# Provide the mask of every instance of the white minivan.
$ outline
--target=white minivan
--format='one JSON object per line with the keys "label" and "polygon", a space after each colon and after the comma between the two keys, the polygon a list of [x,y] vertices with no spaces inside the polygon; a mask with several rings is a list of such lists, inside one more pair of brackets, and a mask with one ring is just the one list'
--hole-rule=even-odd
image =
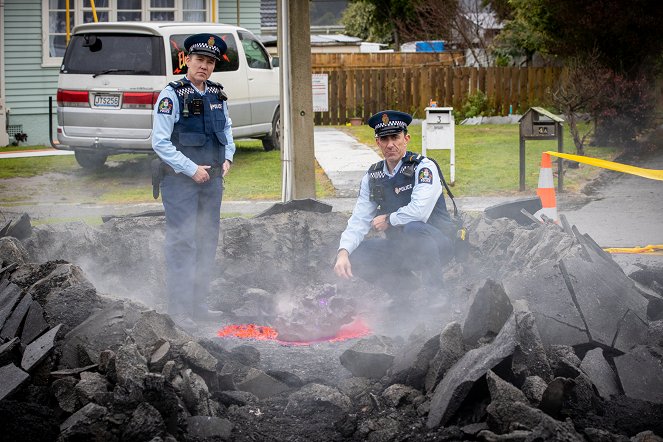
{"label": "white minivan", "polygon": [[260,42],[250,31],[236,26],[206,23],[139,22],[84,23],[75,27],[65,53],[59,75],[57,95],[57,143],[53,143],[54,148],[75,151],[76,158],[81,167],[93,169],[103,166],[109,154],[126,153],[151,153],[152,115],[153,106],[160,92],[169,82],[183,77],[186,72],[184,42],[189,35],[203,32],[216,34],[224,40],[228,49],[210,79],[223,85],[227,96],[234,138],[260,138],[265,150],[279,149],[280,122],[279,101],[279,75],[277,65]]}

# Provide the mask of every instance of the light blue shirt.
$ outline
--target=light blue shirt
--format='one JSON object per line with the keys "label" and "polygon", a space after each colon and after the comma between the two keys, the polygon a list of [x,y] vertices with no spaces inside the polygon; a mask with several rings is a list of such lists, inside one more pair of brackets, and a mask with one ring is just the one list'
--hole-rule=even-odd
{"label": "light blue shirt", "polygon": [[[442,186],[437,167],[430,159],[424,158],[416,167],[414,177],[418,176],[420,169],[427,168],[432,172],[433,177],[432,184],[420,183],[415,179],[410,203],[389,214],[391,226],[403,225],[415,221],[427,222],[442,192]],[[346,228],[341,236],[339,249],[346,249],[350,254],[357,248],[371,228],[371,223],[376,214],[378,204],[370,200],[369,177],[366,173],[362,179],[358,198]],[[385,162],[383,172],[390,177],[400,170],[402,163],[401,159],[394,169],[394,173],[389,173]]]}
{"label": "light blue shirt", "polygon": [[[167,86],[160,94],[156,103],[159,104],[164,97],[170,98],[173,104],[172,114],[158,113],[156,104],[153,111],[153,119],[152,148],[163,161],[173,168],[175,172],[184,174],[190,177],[194,175],[198,165],[176,149],[171,140],[171,136],[174,126],[179,120],[180,116],[179,101],[175,92],[171,86]],[[225,147],[225,159],[232,162],[236,148],[233,139],[231,127],[232,123],[230,118],[226,101],[223,101],[223,110],[225,113],[226,123],[224,131],[228,143]],[[206,91],[199,91],[203,96]]]}

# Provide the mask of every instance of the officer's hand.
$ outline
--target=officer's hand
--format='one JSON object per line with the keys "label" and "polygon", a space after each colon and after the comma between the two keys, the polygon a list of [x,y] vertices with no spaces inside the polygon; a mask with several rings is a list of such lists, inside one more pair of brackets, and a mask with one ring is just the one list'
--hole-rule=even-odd
{"label": "officer's hand", "polygon": [[340,249],[337,255],[336,262],[334,268],[335,273],[340,277],[345,279],[349,279],[353,277],[351,269],[351,265],[349,257],[349,253],[344,249]]}
{"label": "officer's hand", "polygon": [[223,174],[224,178],[228,172],[229,171],[231,166],[231,162],[229,160],[225,160],[222,166],[223,172],[222,176]]}
{"label": "officer's hand", "polygon": [[382,214],[384,215],[379,215],[374,218],[371,223],[371,226],[376,230],[380,232],[382,232],[388,229],[389,228],[389,224],[387,220],[390,214]]}
{"label": "officer's hand", "polygon": [[200,184],[209,181],[210,177],[207,171],[212,166],[204,165],[198,165],[196,171],[192,177],[192,178],[195,182]]}

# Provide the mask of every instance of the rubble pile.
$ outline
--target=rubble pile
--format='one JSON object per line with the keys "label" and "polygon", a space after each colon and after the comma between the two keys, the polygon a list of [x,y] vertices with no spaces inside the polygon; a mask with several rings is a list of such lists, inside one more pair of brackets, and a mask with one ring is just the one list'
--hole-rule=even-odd
{"label": "rubble pile", "polygon": [[[98,227],[75,224],[23,228],[24,237],[0,237],[0,411],[7,440],[51,441],[268,440],[507,440],[650,441],[663,436],[663,335],[661,275],[647,268],[636,269],[632,280],[587,236],[568,226],[544,225],[518,226],[513,220],[466,217],[470,241],[469,257],[444,269],[448,292],[423,295],[421,287],[406,295],[428,314],[411,316],[388,308],[388,295],[364,282],[336,282],[330,269],[345,216],[337,213],[320,214],[293,212],[259,218],[223,220],[218,256],[220,266],[211,301],[227,313],[226,323],[264,319],[298,338],[329,334],[336,324],[350,319],[352,309],[368,317],[375,334],[361,339],[301,346],[217,338],[213,334],[222,324],[209,324],[193,336],[179,329],[161,312],[163,218],[114,219]],[[332,299],[334,306],[316,329],[317,311]],[[430,295],[441,301],[434,307]]]}

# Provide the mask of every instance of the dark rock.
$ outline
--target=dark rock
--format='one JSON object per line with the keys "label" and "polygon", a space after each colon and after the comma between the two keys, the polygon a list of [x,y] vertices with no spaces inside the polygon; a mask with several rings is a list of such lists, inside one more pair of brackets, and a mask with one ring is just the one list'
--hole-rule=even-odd
{"label": "dark rock", "polygon": [[169,341],[165,341],[151,354],[149,362],[149,366],[151,370],[161,371],[168,360],[172,359],[171,346]]}
{"label": "dark rock", "polygon": [[527,440],[543,440],[584,441],[583,437],[575,431],[572,423],[557,421],[540,410],[532,408],[521,402],[496,402],[490,404],[487,409],[488,415],[488,424],[491,430],[499,434],[508,433],[517,429],[530,431],[533,434],[527,435]]}
{"label": "dark rock", "polygon": [[663,442],[663,437],[660,437],[652,432],[653,431],[644,431],[631,438],[631,442]]}
{"label": "dark rock", "polygon": [[469,351],[450,369],[435,389],[431,402],[431,406],[427,424],[428,428],[433,428],[439,425],[445,425],[458,409],[461,403],[476,381],[514,352],[516,344],[516,331],[515,316],[512,315],[491,344]]}
{"label": "dark rock", "polygon": [[[34,299],[45,307],[46,302],[48,295],[52,292],[68,288],[74,286],[82,285],[88,288],[94,288],[83,272],[80,267],[69,263],[61,262],[55,262],[42,265],[38,274],[43,277],[30,285],[28,291]],[[46,274],[42,276],[40,272],[45,272]],[[59,302],[65,302],[66,298]],[[56,298],[61,297],[57,294]],[[70,308],[69,304],[69,310],[75,310]],[[61,311],[67,310],[62,308]]]}
{"label": "dark rock", "polygon": [[420,338],[411,340],[397,352],[393,364],[388,371],[390,378],[389,383],[400,383],[411,386],[416,389],[423,389],[426,375],[428,371],[430,362],[439,351],[439,334],[427,340]]}
{"label": "dark rock", "polygon": [[288,390],[289,390],[289,386],[268,375],[264,372],[257,369],[251,368],[243,381],[237,384],[237,389],[243,391],[249,392],[262,399],[276,395]]}
{"label": "dark rock", "polygon": [[202,416],[192,416],[187,419],[188,436],[192,441],[230,440],[231,435],[233,428],[233,424],[227,419],[218,417]]}
{"label": "dark rock", "polygon": [[492,402],[503,401],[513,402],[518,401],[529,404],[524,394],[518,388],[499,377],[493,371],[489,370],[486,374],[486,379]]}
{"label": "dark rock", "polygon": [[341,364],[355,376],[379,379],[386,374],[387,370],[391,367],[395,357],[395,347],[393,342],[390,338],[383,336],[372,336],[360,340],[348,350],[341,354],[340,359]]}
{"label": "dark rock", "polygon": [[530,312],[526,301],[519,300],[514,303],[517,335],[518,344],[514,353],[512,360],[512,371],[516,379],[517,385],[521,385],[524,381],[526,377],[534,375],[540,377],[546,381],[549,381],[553,379],[552,371],[549,364],[546,353],[537,329],[534,315]]}
{"label": "dark rock", "polygon": [[93,314],[78,326],[65,335],[62,345],[62,352],[61,365],[71,368],[98,362],[100,353],[105,350],[117,351],[124,342],[129,332],[137,322],[140,313],[130,304],[122,301],[117,301],[100,311]]}
{"label": "dark rock", "polygon": [[96,442],[113,441],[119,440],[113,434],[107,422],[108,411],[107,408],[93,403],[90,403],[77,411],[67,419],[60,425],[61,432],[58,441],[70,441],[83,440]]}
{"label": "dark rock", "polygon": [[485,215],[489,218],[495,219],[500,218],[508,218],[515,221],[522,226],[528,226],[534,222],[531,219],[523,214],[522,214],[521,210],[525,210],[532,215],[542,208],[540,197],[532,197],[530,198],[523,198],[513,201],[498,204],[487,207],[484,211]]}
{"label": "dark rock", "polygon": [[50,377],[55,379],[59,379],[67,377],[71,377],[78,376],[84,372],[92,370],[98,368],[98,364],[89,365],[89,366],[74,368],[76,369],[67,369],[52,371],[50,373]]}
{"label": "dark rock", "polygon": [[15,349],[17,349],[20,342],[19,338],[14,338],[0,345],[0,366],[6,365],[6,364],[14,359],[17,355],[14,354]]}
{"label": "dark rock", "polygon": [[414,399],[421,395],[421,392],[409,386],[399,384],[395,384],[386,388],[383,392],[381,396],[390,407],[398,407],[402,402],[411,403],[415,400]]}
{"label": "dark rock", "polygon": [[468,302],[470,306],[463,325],[463,337],[465,342],[469,345],[475,345],[479,339],[485,336],[495,336],[499,331],[512,313],[513,309],[511,302],[506,294],[502,285],[490,279],[485,281],[484,285],[473,292]]}
{"label": "dark rock", "polygon": [[650,322],[649,326],[649,330],[647,342],[648,345],[653,346],[663,347],[663,319],[662,320]]}
{"label": "dark rock", "polygon": [[471,424],[461,427],[461,430],[466,437],[476,438],[476,437],[481,431],[489,429],[487,423],[482,422]]}
{"label": "dark rock", "polygon": [[[47,285],[40,287],[40,290],[48,290],[48,293],[39,293],[43,298],[42,304],[44,308],[45,316],[48,322],[51,326],[55,323],[62,323],[65,334],[78,326],[86,320],[92,315],[104,307],[106,303],[98,296],[96,290],[89,282],[75,283],[73,281],[64,287],[51,287]],[[71,308],[72,305],[76,305],[76,308]],[[51,276],[57,272],[55,270]]]}
{"label": "dark rock", "polygon": [[547,384],[544,380],[537,376],[528,376],[521,387],[521,391],[524,393],[528,400],[531,405],[538,407],[545,391],[547,387]]}
{"label": "dark rock", "polygon": [[284,203],[276,203],[256,216],[258,218],[283,213],[298,211],[305,211],[319,213],[328,213],[332,211],[332,206],[323,202],[309,198],[303,199],[296,199],[288,201]]}
{"label": "dark rock", "polygon": [[62,325],[58,325],[28,345],[24,351],[21,363],[21,367],[25,370],[29,372],[33,369],[48,356],[50,352],[54,349],[56,337]]}
{"label": "dark rock", "polygon": [[81,375],[81,380],[75,385],[75,391],[80,404],[85,405],[91,402],[98,403],[103,402],[104,398],[109,391],[109,385],[105,377],[99,373],[89,372],[83,372]]}
{"label": "dark rock", "polygon": [[589,427],[582,430],[587,440],[591,442],[628,442],[631,440],[629,438],[623,435],[615,434],[605,430],[601,429],[593,428]]}
{"label": "dark rock", "polygon": [[190,369],[182,370],[182,381],[181,386],[182,398],[188,409],[192,415],[211,416],[220,416],[220,407],[218,403],[212,399],[208,388],[203,378],[195,373]]}
{"label": "dark rock", "polygon": [[245,391],[221,391],[213,395],[213,398],[221,404],[227,407],[232,405],[243,406],[259,403],[259,398],[253,394]]}
{"label": "dark rock", "polygon": [[432,392],[435,387],[445,374],[465,353],[465,349],[461,327],[459,323],[455,322],[451,322],[445,326],[439,337],[439,350],[430,362],[427,374],[425,380],[425,386],[426,392]]}
{"label": "dark rock", "polygon": [[555,418],[559,417],[566,398],[576,385],[574,379],[556,378],[549,383],[542,397],[539,408],[547,414]]}
{"label": "dark rock", "polygon": [[567,377],[571,378],[577,376],[581,362],[580,358],[575,353],[573,347],[566,345],[552,345],[547,348],[547,354],[549,363],[555,377]]}
{"label": "dark rock", "polygon": [[313,413],[321,409],[329,409],[336,412],[348,412],[352,405],[350,399],[337,389],[333,387],[313,383],[306,385],[299,390],[289,395],[285,413],[299,415],[305,415]]}
{"label": "dark rock", "polygon": [[598,347],[587,352],[583,359],[580,367],[583,372],[587,374],[592,383],[596,388],[600,396],[605,399],[609,399],[613,395],[619,394],[619,389],[615,373],[612,368],[603,356],[603,351]]}
{"label": "dark rock", "polygon": [[0,401],[0,416],[2,416],[2,441],[9,441],[50,442],[57,440],[60,431],[58,421],[51,408],[39,404],[5,399]]}
{"label": "dark rock", "polygon": [[165,431],[165,425],[162,417],[158,410],[148,403],[143,402],[134,410],[128,423],[124,428],[122,435],[122,440],[131,441],[148,441],[157,436],[162,435]]}
{"label": "dark rock", "polygon": [[2,401],[20,388],[29,378],[29,374],[19,368],[15,364],[11,364],[0,367],[0,378],[2,381],[0,384],[0,401]]}
{"label": "dark rock", "polygon": [[614,358],[615,364],[620,381],[626,395],[632,398],[644,400],[660,404],[663,403],[663,368],[662,363],[663,357],[660,351],[656,350],[652,347],[638,346],[626,354]]}
{"label": "dark rock", "polygon": [[300,377],[293,373],[285,371],[277,370],[267,370],[266,373],[269,376],[285,384],[291,388],[299,388],[304,385],[304,381]]}
{"label": "dark rock", "polygon": [[21,335],[21,340],[22,344],[27,345],[33,341],[49,328],[49,325],[44,318],[44,311],[40,304],[34,301],[30,306],[26,316]]}
{"label": "dark rock", "polygon": [[5,265],[11,263],[16,263],[21,264],[27,262],[29,259],[29,253],[23,245],[17,238],[11,237],[2,237],[0,240],[0,264],[5,263]]}
{"label": "dark rock", "polygon": [[230,351],[233,357],[239,362],[244,365],[248,366],[253,367],[257,366],[260,362],[260,352],[254,347],[247,345],[240,345],[231,349]]}
{"label": "dark rock", "polygon": [[5,322],[10,316],[14,308],[19,301],[21,297],[21,291],[20,287],[12,283],[11,282],[0,291],[0,327],[4,326]]}
{"label": "dark rock", "polygon": [[26,213],[22,213],[21,215],[12,219],[6,227],[2,229],[2,236],[11,237],[15,238],[19,240],[23,240],[31,236],[32,232],[31,220],[29,215]]}
{"label": "dark rock", "polygon": [[142,398],[156,408],[162,416],[167,427],[169,433],[175,435],[179,433],[178,426],[186,423],[186,415],[183,411],[183,407],[172,383],[168,381],[161,375],[153,373],[148,373],[144,379]]}
{"label": "dark rock", "polygon": [[339,390],[344,394],[353,399],[356,399],[363,395],[367,395],[375,384],[375,380],[359,377],[352,377],[341,380],[338,386]]}
{"label": "dark rock", "polygon": [[72,377],[63,377],[63,378],[55,380],[50,387],[51,392],[56,399],[59,407],[67,413],[73,413],[81,407],[81,404],[76,393],[75,388],[78,381]]}
{"label": "dark rock", "polygon": [[143,311],[135,312],[138,316],[131,329],[130,335],[136,344],[140,352],[145,355],[150,355],[167,340],[171,345],[180,347],[192,338],[175,326],[170,316],[151,310]]}
{"label": "dark rock", "polygon": [[33,301],[30,295],[24,295],[15,307],[11,314],[5,322],[0,333],[0,338],[9,339],[20,336],[20,329],[22,324]]}
{"label": "dark rock", "polygon": [[147,360],[138,350],[137,346],[131,342],[124,342],[126,343],[117,349],[115,360],[115,367],[118,385],[124,385],[130,381],[135,384],[142,385],[144,375],[149,371],[147,365]]}
{"label": "dark rock", "polygon": [[181,350],[182,356],[191,366],[200,369],[210,372],[215,371],[218,362],[216,358],[209,353],[203,346],[194,341],[188,341],[183,345]]}

